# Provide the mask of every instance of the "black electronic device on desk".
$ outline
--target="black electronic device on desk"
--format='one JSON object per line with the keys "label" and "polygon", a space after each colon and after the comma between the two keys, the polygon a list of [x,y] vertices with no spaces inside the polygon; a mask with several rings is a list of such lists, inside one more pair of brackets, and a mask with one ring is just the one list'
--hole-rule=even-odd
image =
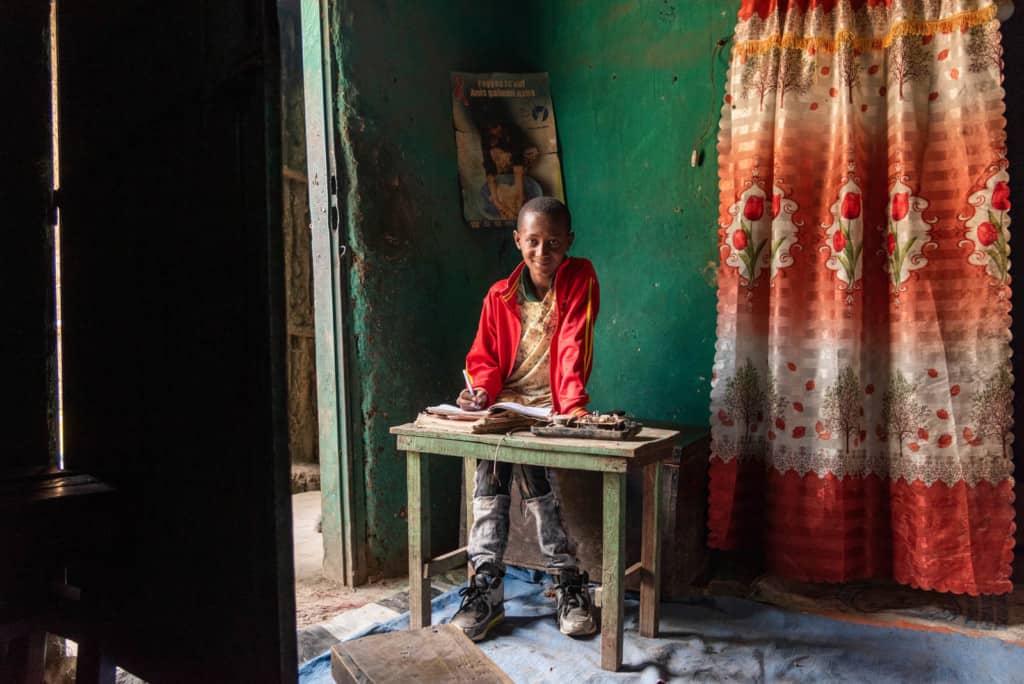
{"label": "black electronic device on desk", "polygon": [[643,425],[625,415],[625,411],[614,411],[607,413],[595,412],[580,416],[554,415],[546,425],[535,425],[530,428],[531,433],[540,436],[551,437],[596,439],[605,440],[624,440],[632,438],[639,433]]}

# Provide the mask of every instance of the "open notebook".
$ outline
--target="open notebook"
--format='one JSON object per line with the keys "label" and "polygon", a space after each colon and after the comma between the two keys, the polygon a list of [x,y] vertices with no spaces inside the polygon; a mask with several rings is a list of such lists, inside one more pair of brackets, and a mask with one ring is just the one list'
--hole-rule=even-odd
{"label": "open notebook", "polygon": [[468,411],[451,404],[443,404],[427,407],[426,411],[432,414],[445,416],[450,418],[466,420],[474,420],[503,411],[507,411],[536,420],[547,420],[552,412],[552,407],[548,406],[538,407],[532,407],[513,402],[498,402],[484,410],[474,411]]}
{"label": "open notebook", "polygon": [[478,434],[483,433],[506,432],[511,430],[528,427],[539,422],[546,422],[553,411],[551,407],[530,407],[514,402],[499,402],[482,411],[467,411],[450,404],[442,404],[429,407],[417,417],[415,424],[419,426],[457,432],[474,433]]}

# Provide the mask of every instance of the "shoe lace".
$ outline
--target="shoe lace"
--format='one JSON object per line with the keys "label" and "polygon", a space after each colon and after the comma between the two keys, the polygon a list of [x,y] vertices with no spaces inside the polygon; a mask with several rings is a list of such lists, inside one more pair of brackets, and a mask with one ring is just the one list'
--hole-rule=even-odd
{"label": "shoe lace", "polygon": [[589,582],[589,575],[585,572],[577,574],[562,577],[556,587],[561,593],[558,608],[559,614],[563,615],[575,608],[583,608],[589,610],[590,606],[590,595],[587,586]]}
{"label": "shoe lace", "polygon": [[474,578],[466,587],[459,589],[458,595],[463,597],[457,612],[461,612],[472,606],[478,602],[485,599],[485,595],[488,590],[489,584],[478,583]]}

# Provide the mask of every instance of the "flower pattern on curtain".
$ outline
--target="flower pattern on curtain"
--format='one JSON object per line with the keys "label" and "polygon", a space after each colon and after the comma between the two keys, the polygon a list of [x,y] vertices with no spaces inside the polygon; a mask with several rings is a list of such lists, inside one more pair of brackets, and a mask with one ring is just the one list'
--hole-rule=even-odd
{"label": "flower pattern on curtain", "polygon": [[717,548],[763,547],[770,571],[799,580],[836,582],[883,575],[914,587],[971,594],[1009,592],[1013,551],[1012,382],[1010,367],[1010,217],[998,4],[979,0],[743,0],[737,25],[719,134],[720,250],[717,339],[711,398],[712,427],[709,544]]}

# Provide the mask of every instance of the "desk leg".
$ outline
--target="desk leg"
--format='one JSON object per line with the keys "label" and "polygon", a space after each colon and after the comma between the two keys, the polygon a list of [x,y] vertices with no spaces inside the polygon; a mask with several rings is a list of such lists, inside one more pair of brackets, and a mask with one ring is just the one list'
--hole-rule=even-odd
{"label": "desk leg", "polygon": [[[476,458],[466,457],[463,461],[464,493],[466,545],[468,551],[469,539],[474,522],[473,505],[473,496],[475,489],[476,470],[478,462]],[[473,570],[471,563],[467,565],[467,581],[472,578]]]}
{"label": "desk leg", "polygon": [[661,575],[661,535],[660,524],[662,464],[660,460],[645,466],[643,470],[643,509],[641,562],[644,570],[641,576],[639,620],[639,633],[645,637],[654,638],[658,636],[660,611]]}
{"label": "desk leg", "polygon": [[616,672],[622,664],[623,640],[623,607],[625,505],[626,473],[605,472],[603,478],[603,550],[601,639],[601,668]]}
{"label": "desk leg", "polygon": [[429,559],[430,549],[429,472],[427,455],[412,451],[407,451],[407,511],[408,535],[410,629],[417,629],[431,625],[431,604],[430,579],[424,577],[424,563]]}

